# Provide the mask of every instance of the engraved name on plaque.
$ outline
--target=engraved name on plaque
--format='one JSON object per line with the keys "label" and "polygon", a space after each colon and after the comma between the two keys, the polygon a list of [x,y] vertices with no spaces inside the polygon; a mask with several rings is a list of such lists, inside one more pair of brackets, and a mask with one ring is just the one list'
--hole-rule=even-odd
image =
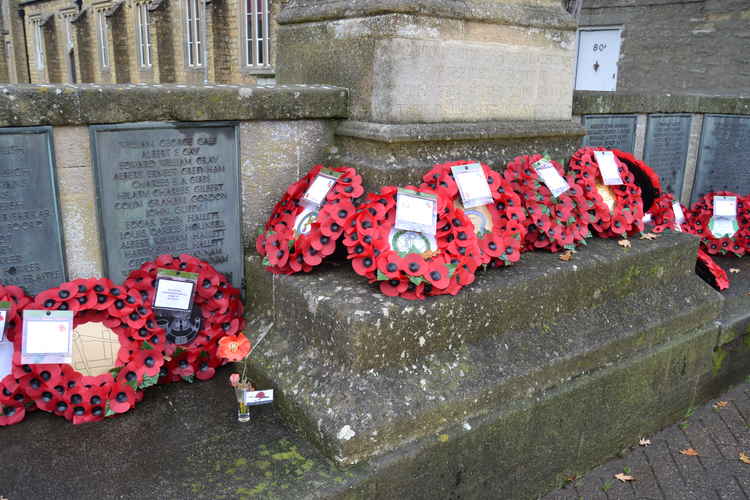
{"label": "engraved name on plaque", "polygon": [[587,132],[587,134],[583,139],[582,145],[592,147],[603,147],[609,149],[616,149],[630,153],[634,153],[635,143],[635,137],[637,116],[633,115],[585,115],[583,125]]}
{"label": "engraved name on plaque", "polygon": [[691,121],[691,115],[685,114],[649,114],[645,143],[644,156],[643,160],[648,165],[660,176],[663,189],[679,198],[681,194],[686,163]]}
{"label": "engraved name on plaque", "polygon": [[234,123],[207,122],[203,123],[145,123],[91,127],[95,159],[100,215],[108,276],[115,281],[122,281],[130,271],[162,254],[186,253],[204,260],[229,277],[235,287],[241,288],[243,277],[243,260],[240,229],[240,200],[237,127]]}
{"label": "engraved name on plaque", "polygon": [[695,202],[700,196],[713,191],[732,191],[742,195],[750,193],[750,168],[748,164],[748,156],[750,141],[750,116],[730,115],[705,115],[704,120],[695,179],[690,202]]}
{"label": "engraved name on plaque", "polygon": [[66,280],[66,276],[60,217],[58,207],[51,132],[51,127],[31,127],[27,128],[0,128],[0,284],[21,286],[29,294],[35,294],[58,285]]}

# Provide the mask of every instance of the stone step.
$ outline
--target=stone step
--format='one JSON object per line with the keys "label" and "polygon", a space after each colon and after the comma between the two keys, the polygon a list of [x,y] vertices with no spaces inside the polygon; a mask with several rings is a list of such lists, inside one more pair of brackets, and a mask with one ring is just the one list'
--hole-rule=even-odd
{"label": "stone step", "polygon": [[[347,262],[332,264],[308,274],[274,276],[261,268],[257,257],[247,258],[248,302],[254,318],[261,315],[279,331],[291,331],[323,356],[356,372],[419,364],[432,354],[461,349],[466,346],[490,337],[496,342],[512,342],[515,335],[548,335],[575,321],[588,321],[591,309],[624,300],[621,311],[612,311],[602,319],[641,314],[647,305],[638,303],[637,296],[659,289],[668,291],[699,286],[693,272],[697,239],[689,235],[669,234],[652,241],[636,240],[627,251],[611,240],[593,239],[569,262],[560,261],[557,255],[539,252],[525,254],[515,266],[481,272],[474,283],[455,296],[436,297],[425,301],[409,301],[382,295],[376,287],[354,273]],[[676,300],[679,295],[664,300]]]}

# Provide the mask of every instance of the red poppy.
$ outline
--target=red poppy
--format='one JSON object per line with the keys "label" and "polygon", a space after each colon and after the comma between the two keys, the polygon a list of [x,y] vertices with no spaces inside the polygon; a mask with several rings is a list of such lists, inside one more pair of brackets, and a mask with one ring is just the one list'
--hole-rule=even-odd
{"label": "red poppy", "polygon": [[224,336],[219,340],[217,353],[219,357],[223,358],[229,361],[240,361],[248,354],[251,348],[251,343],[243,333],[240,333],[235,336]]}

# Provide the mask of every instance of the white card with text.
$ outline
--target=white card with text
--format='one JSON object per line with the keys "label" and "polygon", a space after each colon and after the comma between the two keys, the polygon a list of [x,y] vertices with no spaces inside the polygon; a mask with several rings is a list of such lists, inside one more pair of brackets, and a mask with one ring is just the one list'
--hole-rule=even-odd
{"label": "white card with text", "polygon": [[72,363],[73,311],[27,310],[23,312],[21,362],[25,364]]}
{"label": "white card with text", "polygon": [[492,202],[492,196],[488,182],[482,167],[479,163],[454,166],[451,169],[454,178],[458,186],[464,208],[471,208],[486,205]]}
{"label": "white card with text", "polygon": [[420,232],[431,235],[436,235],[437,209],[437,198],[433,195],[427,194],[399,188],[397,196],[397,204],[395,226],[398,229]]}
{"label": "white card with text", "polygon": [[562,177],[552,163],[544,158],[532,164],[534,168],[554,197],[558,197],[570,189],[568,182]]}
{"label": "white card with text", "polygon": [[274,394],[273,388],[269,390],[259,391],[248,391],[244,393],[244,403],[247,405],[258,405],[269,404],[273,402]]}
{"label": "white card with text", "polygon": [[157,280],[157,287],[154,302],[154,308],[160,308],[190,311],[190,307],[195,283],[191,281],[174,280],[163,277]]}
{"label": "white card with text", "polygon": [[675,230],[681,232],[682,232],[681,224],[685,223],[685,216],[681,206],[679,202],[675,201],[672,205],[673,212],[675,216]]}
{"label": "white card with text", "polygon": [[605,185],[619,185],[623,184],[615,158],[613,151],[595,151],[594,153],[596,161],[599,167],[602,179]]}
{"label": "white card with text", "polygon": [[322,174],[318,174],[303,196],[303,200],[313,204],[319,206],[323,203],[327,195],[337,181],[337,178]]}
{"label": "white card with text", "polygon": [[737,216],[737,198],[734,196],[713,196],[713,215],[717,217],[728,217],[732,218]]}
{"label": "white card with text", "polygon": [[14,350],[12,342],[6,341],[0,341],[0,380],[11,373],[12,369],[12,361]]}

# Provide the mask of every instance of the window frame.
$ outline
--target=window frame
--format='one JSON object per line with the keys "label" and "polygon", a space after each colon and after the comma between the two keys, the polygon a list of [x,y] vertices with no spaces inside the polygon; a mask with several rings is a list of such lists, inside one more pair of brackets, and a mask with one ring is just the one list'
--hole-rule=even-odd
{"label": "window frame", "polygon": [[33,26],[33,32],[36,69],[39,71],[43,71],[46,66],[46,54],[43,29],[41,17],[37,17],[30,20]]}
{"label": "window frame", "polygon": [[152,48],[150,37],[148,4],[145,2],[140,2],[135,5],[136,9],[136,30],[138,34],[138,57],[139,65],[142,70],[150,70],[153,65],[151,48]]}
{"label": "window frame", "polygon": [[[240,10],[241,38],[241,68],[244,72],[263,74],[273,73],[271,38],[271,16],[272,0],[241,0]],[[263,32],[263,36],[258,36],[259,23]],[[260,24],[258,21],[260,16]],[[259,53],[262,57],[258,57]]]}
{"label": "window frame", "polygon": [[185,64],[190,68],[198,69],[204,67],[204,59],[201,18],[201,0],[183,0],[182,5],[184,13],[184,24],[185,42],[184,46],[185,50]]}
{"label": "window frame", "polygon": [[110,69],[110,64],[108,38],[109,30],[107,20],[106,9],[101,9],[96,12],[97,20],[97,31],[99,42],[99,61],[102,71],[106,71]]}

